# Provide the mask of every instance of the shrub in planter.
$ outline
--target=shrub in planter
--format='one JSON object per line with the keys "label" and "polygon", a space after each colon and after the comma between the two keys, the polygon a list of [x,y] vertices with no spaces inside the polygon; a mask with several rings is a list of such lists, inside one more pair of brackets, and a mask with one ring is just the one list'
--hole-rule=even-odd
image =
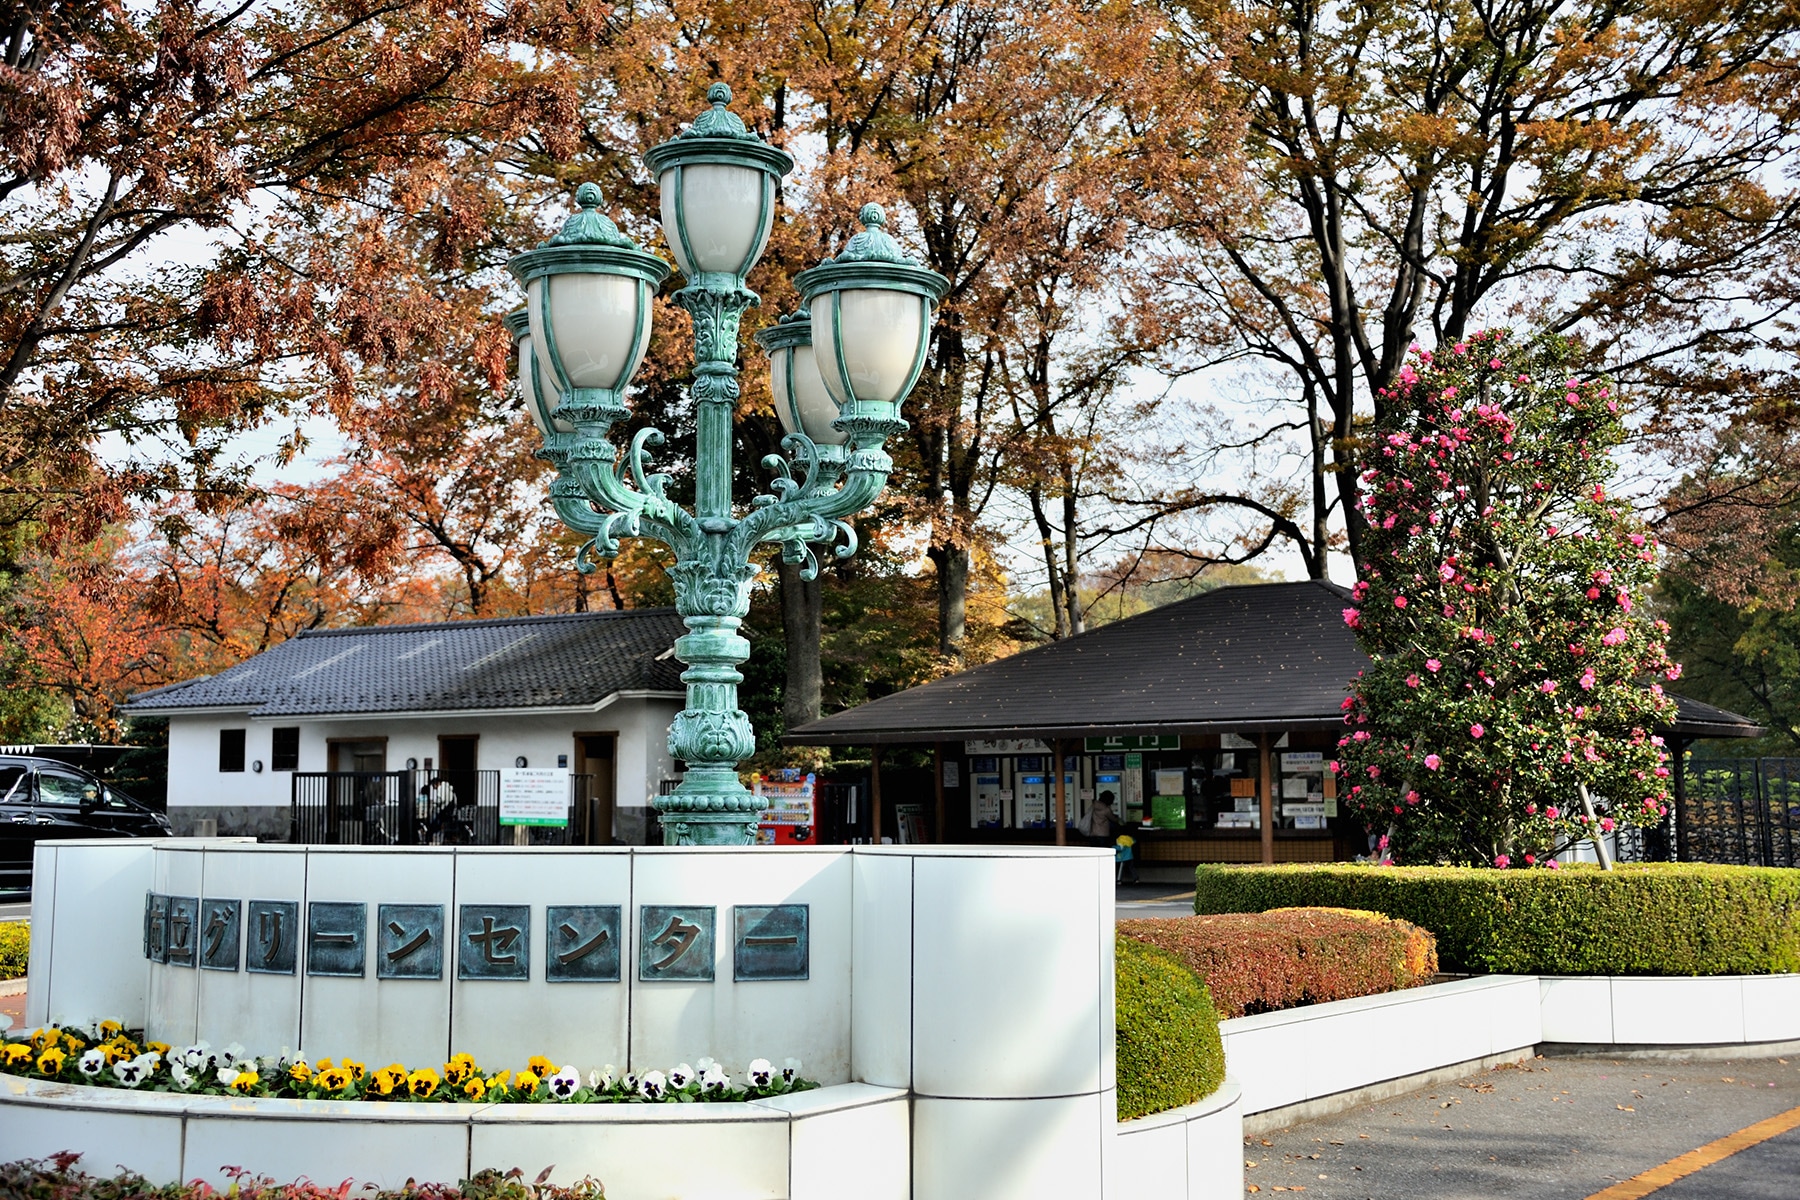
{"label": "shrub in planter", "polygon": [[1219,1013],[1228,1018],[1397,990],[1428,982],[1438,969],[1434,938],[1423,928],[1376,913],[1336,908],[1291,908],[1269,912],[1124,921],[1117,926],[1120,934],[1167,950],[1205,981]]}
{"label": "shrub in planter", "polygon": [[1173,956],[1143,942],[1122,936],[1116,938],[1116,1038],[1118,1119],[1127,1120],[1193,1103],[1215,1092],[1224,1079],[1225,1065],[1217,1014],[1204,983]]}
{"label": "shrub in planter", "polygon": [[1418,924],[1436,934],[1438,954],[1446,968],[1476,972],[1573,975],[1703,975],[1762,974],[1800,970],[1800,870],[1699,864],[1622,864],[1610,873],[1589,865],[1534,870],[1334,864],[1261,867],[1201,867],[1195,876],[1197,913],[1246,913],[1293,905],[1324,905],[1368,909]]}
{"label": "shrub in planter", "polygon": [[11,979],[23,976],[27,973],[29,952],[29,924],[22,921],[0,923],[0,980]]}

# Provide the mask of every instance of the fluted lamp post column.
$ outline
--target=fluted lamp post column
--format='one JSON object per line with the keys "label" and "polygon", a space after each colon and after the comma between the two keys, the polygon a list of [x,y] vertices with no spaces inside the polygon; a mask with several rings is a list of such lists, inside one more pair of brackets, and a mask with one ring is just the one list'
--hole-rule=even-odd
{"label": "fluted lamp post column", "polygon": [[739,515],[732,506],[733,419],[739,395],[737,357],[741,314],[759,299],[744,283],[769,241],[777,182],[794,164],[729,112],[730,88],[716,83],[706,93],[712,106],[677,137],[648,151],[644,160],[660,186],[663,233],[687,282],[672,298],[693,316],[696,441],[694,512],[683,510],[664,494],[668,477],[649,470],[650,451],[665,440],[655,428],[640,429],[623,450],[609,440],[610,427],[628,415],[625,393],[648,344],[653,295],[671,270],[601,215],[599,188],[585,183],[575,194],[579,210],[555,237],[508,263],[527,293],[526,309],[507,318],[519,350],[519,387],[557,473],[550,497],[562,521],[590,539],[577,556],[577,569],[591,571],[618,550],[620,536],[652,536],[672,547],[677,605],[689,632],[675,642],[688,702],[669,729],[669,752],[688,768],[675,792],[656,799],[666,844],[749,844],[755,840],[759,802],[739,781],[738,764],[755,753],[754,731],[736,696],[749,644],[739,631],[760,566],[752,558],[760,543],[773,543],[810,578],[817,566],[813,545],[824,544],[842,559],[858,544],[846,519],[867,508],[884,488],[892,466],[884,439],[907,427],[899,408],[923,367],[932,307],[948,287],[945,279],[908,259],[885,230],[882,210],[870,204],[843,252],[796,277],[808,309],[764,331],[783,429],[783,454],[764,458],[772,486]]}

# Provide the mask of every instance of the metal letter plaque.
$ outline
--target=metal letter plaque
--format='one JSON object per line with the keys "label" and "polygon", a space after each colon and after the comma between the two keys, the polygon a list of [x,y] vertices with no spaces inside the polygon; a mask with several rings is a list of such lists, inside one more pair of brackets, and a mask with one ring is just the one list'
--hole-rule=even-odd
{"label": "metal letter plaque", "polygon": [[367,904],[362,903],[329,902],[310,902],[308,906],[307,970],[308,976],[363,977],[366,971]]}
{"label": "metal letter plaque", "polygon": [[167,963],[189,968],[195,967],[197,958],[196,948],[199,901],[197,897],[172,897],[168,897],[167,935]]}
{"label": "metal letter plaque", "polygon": [[644,981],[710,981],[714,980],[715,936],[715,909],[711,906],[643,905],[640,909],[639,932],[639,980]]}
{"label": "metal letter plaque", "polygon": [[245,969],[252,973],[291,975],[296,973],[299,936],[299,903],[292,901],[250,900],[247,906],[247,942],[245,954]]}
{"label": "metal letter plaque", "polygon": [[235,899],[203,899],[200,909],[200,965],[203,969],[232,972],[239,970],[240,920],[242,901]]}
{"label": "metal letter plaque", "polygon": [[546,978],[548,982],[620,982],[622,977],[622,908],[617,905],[553,906],[546,908]]}
{"label": "metal letter plaque", "polygon": [[734,980],[741,981],[804,980],[809,979],[809,906],[801,903],[769,906],[739,905],[734,909],[736,932],[734,963]]}
{"label": "metal letter plaque", "polygon": [[459,911],[458,976],[459,980],[486,980],[517,981],[529,979],[530,909],[528,905],[462,905]]}
{"label": "metal letter plaque", "polygon": [[380,905],[377,917],[377,979],[441,980],[443,976],[443,949],[444,909],[442,905]]}
{"label": "metal letter plaque", "polygon": [[167,963],[167,897],[156,893],[148,893],[146,899],[145,928],[144,932],[145,956],[150,962]]}

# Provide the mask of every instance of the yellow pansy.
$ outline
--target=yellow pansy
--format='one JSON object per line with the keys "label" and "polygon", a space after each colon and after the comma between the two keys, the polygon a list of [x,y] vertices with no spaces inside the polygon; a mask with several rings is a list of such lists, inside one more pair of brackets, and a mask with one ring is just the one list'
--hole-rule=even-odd
{"label": "yellow pansy", "polygon": [[556,1065],[542,1055],[536,1055],[529,1058],[527,1066],[530,1071],[541,1079],[553,1075],[558,1071]]}
{"label": "yellow pansy", "polygon": [[479,1101],[483,1099],[487,1090],[487,1084],[478,1076],[471,1076],[462,1085],[462,1091],[469,1100]]}
{"label": "yellow pansy", "polygon": [[366,1068],[364,1063],[345,1058],[342,1064],[343,1069],[348,1071],[355,1080],[360,1082],[365,1078]]}
{"label": "yellow pansy", "polygon": [[302,1083],[309,1081],[312,1077],[312,1070],[304,1060],[293,1064],[289,1067],[288,1074],[292,1081]]}
{"label": "yellow pansy", "polygon": [[316,1076],[316,1083],[325,1090],[333,1092],[342,1092],[348,1089],[354,1081],[350,1072],[342,1068],[333,1067],[325,1070],[319,1071]]}
{"label": "yellow pansy", "polygon": [[407,1088],[414,1097],[427,1097],[437,1089],[441,1081],[437,1072],[427,1067],[415,1071],[406,1077]]}
{"label": "yellow pansy", "polygon": [[109,1038],[124,1031],[122,1024],[111,1020],[103,1020],[100,1024],[99,1029],[101,1038]]}
{"label": "yellow pansy", "polygon": [[0,1063],[8,1067],[14,1067],[32,1061],[32,1049],[27,1043],[8,1043],[0,1051]]}
{"label": "yellow pansy", "polygon": [[405,1068],[398,1063],[375,1071],[371,1077],[370,1087],[376,1094],[384,1096],[390,1095],[404,1084],[407,1078]]}
{"label": "yellow pansy", "polygon": [[169,1044],[158,1041],[150,1041],[145,1044],[147,1050],[156,1052],[162,1058],[166,1060],[171,1048]]}
{"label": "yellow pansy", "polygon": [[247,1093],[261,1081],[257,1072],[253,1070],[248,1070],[237,1073],[230,1086],[241,1093]]}
{"label": "yellow pansy", "polygon": [[53,1047],[44,1051],[37,1059],[36,1063],[38,1071],[47,1076],[54,1075],[62,1069],[67,1055],[61,1050]]}
{"label": "yellow pansy", "polygon": [[514,1080],[514,1088],[522,1094],[528,1096],[538,1087],[540,1080],[536,1074],[528,1069],[518,1073]]}
{"label": "yellow pansy", "polygon": [[59,1042],[61,1036],[57,1030],[46,1027],[41,1027],[32,1034],[30,1042],[35,1052],[55,1047]]}

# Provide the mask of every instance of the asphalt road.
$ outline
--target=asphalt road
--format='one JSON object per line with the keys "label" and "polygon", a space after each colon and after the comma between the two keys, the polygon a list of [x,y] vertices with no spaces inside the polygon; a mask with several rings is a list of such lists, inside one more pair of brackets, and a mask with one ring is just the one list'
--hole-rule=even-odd
{"label": "asphalt road", "polygon": [[[1594,1057],[1539,1058],[1519,1067],[1503,1067],[1340,1114],[1245,1139],[1247,1190],[1253,1194],[1303,1190],[1309,1200],[1488,1200],[1582,1200],[1701,1146],[1800,1105],[1800,1056],[1788,1059],[1717,1061],[1624,1060]],[[1653,1200],[1793,1200],[1800,1197],[1800,1136],[1800,1129],[1771,1138],[1653,1192]]]}
{"label": "asphalt road", "polygon": [[21,903],[0,903],[0,921],[27,920],[30,914],[30,905],[28,901]]}
{"label": "asphalt road", "polygon": [[1194,892],[1192,887],[1184,889],[1178,884],[1120,884],[1116,890],[1116,920],[1143,918],[1193,916]]}

